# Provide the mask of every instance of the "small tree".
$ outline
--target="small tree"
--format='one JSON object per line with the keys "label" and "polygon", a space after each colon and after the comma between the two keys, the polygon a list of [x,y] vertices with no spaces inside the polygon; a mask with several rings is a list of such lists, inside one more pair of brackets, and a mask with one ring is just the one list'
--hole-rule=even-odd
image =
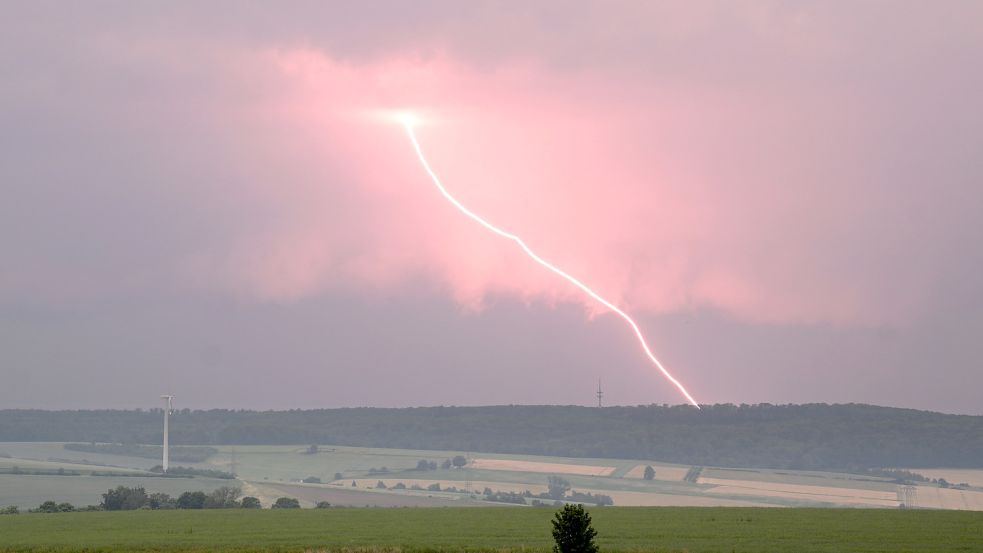
{"label": "small tree", "polygon": [[279,497],[272,506],[273,509],[300,508],[299,500],[295,498]]}
{"label": "small tree", "polygon": [[10,506],[6,507],[0,508],[0,515],[19,514],[19,508],[16,506]]}
{"label": "small tree", "polygon": [[428,460],[422,459],[418,461],[418,462],[415,470],[420,471],[425,471],[430,470],[430,463]]}
{"label": "small tree", "polygon": [[450,469],[452,466],[452,461],[451,459],[447,459],[441,464],[441,468],[446,469]]}
{"label": "small tree", "polygon": [[555,543],[553,549],[554,553],[598,553],[598,548],[594,540],[597,534],[591,524],[591,518],[582,505],[567,504],[555,514],[552,524],[553,528],[552,533]]}
{"label": "small tree", "polygon": [[142,507],[148,502],[148,497],[143,487],[135,487],[131,488],[123,486],[118,486],[114,489],[111,489],[102,495],[103,499],[102,505],[104,509],[108,511],[119,510],[134,510]]}
{"label": "small tree", "polygon": [[320,501],[316,503],[315,508],[319,509],[323,509],[330,508],[331,506],[330,502],[324,501]]}
{"label": "small tree", "polygon": [[650,465],[645,467],[644,472],[644,479],[647,480],[653,480],[655,477],[656,473],[652,466],[651,467]]}
{"label": "small tree", "polygon": [[243,497],[240,504],[241,508],[248,509],[261,509],[262,507],[260,500],[258,498],[251,496]]}
{"label": "small tree", "polygon": [[41,513],[54,513],[58,512],[58,505],[53,501],[49,500],[49,501],[42,502],[38,508],[34,509],[34,512]]}
{"label": "small tree", "polygon": [[467,465],[467,460],[464,456],[458,455],[452,459],[452,465],[456,468],[462,468]]}

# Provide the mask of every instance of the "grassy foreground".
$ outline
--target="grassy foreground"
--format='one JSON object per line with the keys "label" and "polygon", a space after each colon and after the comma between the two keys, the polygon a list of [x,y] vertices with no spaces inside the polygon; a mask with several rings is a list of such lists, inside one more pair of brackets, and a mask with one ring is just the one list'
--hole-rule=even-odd
{"label": "grassy foreground", "polygon": [[[298,551],[313,550],[492,551],[549,551],[551,509],[513,508],[453,508],[421,509],[386,509],[151,511],[0,515],[0,551],[63,551],[110,552],[135,551]],[[626,508],[610,507],[591,510],[602,551],[775,552],[952,552],[983,551],[983,513],[943,511],[717,508]]]}

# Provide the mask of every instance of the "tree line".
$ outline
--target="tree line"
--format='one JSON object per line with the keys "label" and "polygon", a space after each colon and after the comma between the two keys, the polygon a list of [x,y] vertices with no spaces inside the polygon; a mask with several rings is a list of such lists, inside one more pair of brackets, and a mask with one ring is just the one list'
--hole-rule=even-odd
{"label": "tree line", "polygon": [[[524,406],[323,409],[319,410],[260,411],[227,410],[175,411],[171,419],[171,443],[189,445],[239,444],[261,445],[331,444],[366,447],[444,450],[579,457],[643,459],[700,466],[760,467],[765,468],[854,470],[877,467],[924,467],[983,468],[983,418],[858,404],[756,405],[706,405],[700,410],[687,406],[650,405],[630,407]],[[128,444],[153,444],[162,441],[160,409],[127,411],[76,411],[0,410],[0,441],[77,441]]]}
{"label": "tree line", "polygon": [[[100,504],[77,507],[67,502],[45,501],[36,508],[27,511],[33,513],[55,513],[85,511],[167,510],[172,509],[259,509],[263,506],[258,498],[250,496],[242,497],[241,488],[233,486],[224,486],[207,493],[203,491],[187,491],[176,497],[160,492],[148,493],[144,487],[129,487],[121,485],[110,489],[102,495],[103,499]],[[291,508],[300,508],[299,499],[287,497],[279,497],[270,507],[274,509]],[[0,514],[20,514],[18,506],[9,506],[0,509]],[[318,502],[316,508],[326,508],[331,506],[326,502]]]}

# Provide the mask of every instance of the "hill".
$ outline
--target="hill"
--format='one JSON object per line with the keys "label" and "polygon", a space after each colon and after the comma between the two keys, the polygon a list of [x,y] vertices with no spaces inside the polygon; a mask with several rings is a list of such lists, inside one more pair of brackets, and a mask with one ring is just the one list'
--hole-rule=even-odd
{"label": "hill", "polygon": [[[983,468],[983,417],[958,415],[856,404],[740,405],[721,404],[697,409],[685,406],[646,406],[593,408],[573,406],[518,406],[330,409],[322,410],[260,411],[227,410],[176,411],[171,420],[171,443],[190,445],[243,444],[330,444],[372,447],[451,450],[579,457],[650,459],[689,465],[824,470],[853,470],[871,467],[926,467]],[[0,441],[74,441],[153,444],[162,441],[161,410],[101,411],[0,410]]]}

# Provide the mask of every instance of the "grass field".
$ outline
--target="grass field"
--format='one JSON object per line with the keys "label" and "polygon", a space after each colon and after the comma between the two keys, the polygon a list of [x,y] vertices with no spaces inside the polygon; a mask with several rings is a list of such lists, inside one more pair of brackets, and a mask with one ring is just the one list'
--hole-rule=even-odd
{"label": "grass field", "polygon": [[[0,551],[32,552],[213,551],[350,551],[354,550],[451,551],[512,551],[545,552],[551,548],[550,525],[553,509],[448,509],[383,509],[157,511],[0,515]],[[786,553],[855,552],[859,553],[922,552],[938,553],[983,551],[983,514],[964,512],[878,510],[713,508],[607,508],[591,509],[601,551],[661,552],[665,551]]]}

